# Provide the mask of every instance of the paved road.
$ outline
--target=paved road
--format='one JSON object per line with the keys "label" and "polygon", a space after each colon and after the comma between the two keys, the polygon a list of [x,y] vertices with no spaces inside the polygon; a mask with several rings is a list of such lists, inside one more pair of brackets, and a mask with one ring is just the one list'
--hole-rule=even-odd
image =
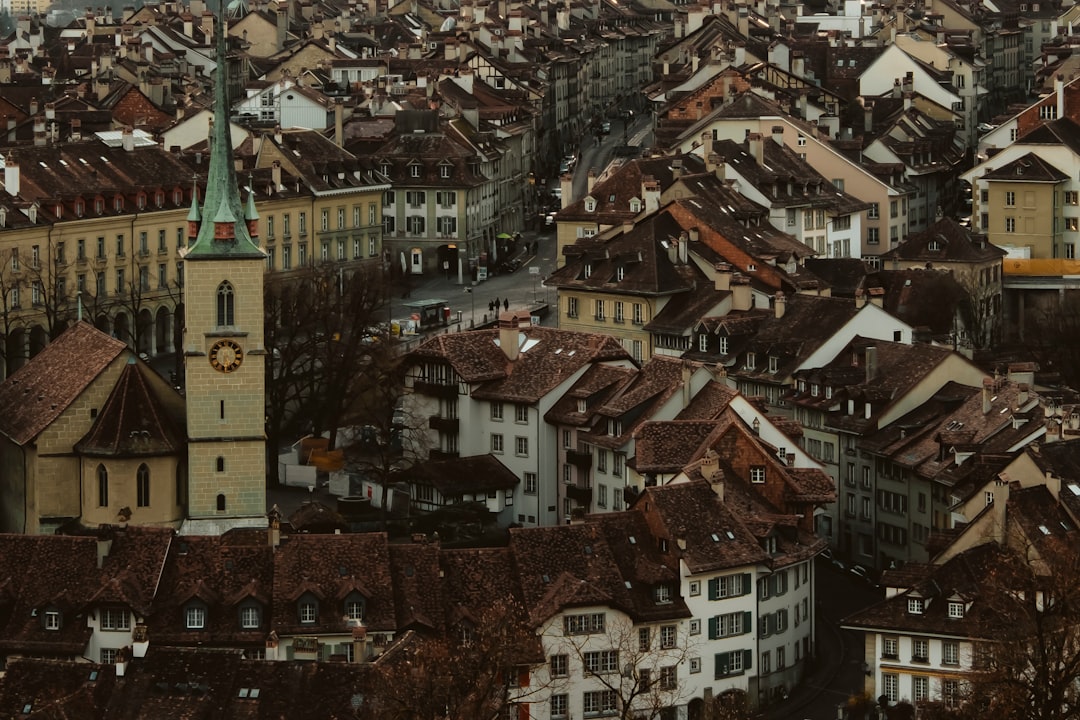
{"label": "paved road", "polygon": [[[390,314],[393,319],[408,317],[405,303],[434,298],[445,300],[451,309],[451,319],[456,319],[460,311],[462,329],[468,329],[471,318],[478,324],[490,319],[489,304],[497,297],[501,302],[508,299],[510,309],[530,308],[539,303],[555,303],[556,291],[542,287],[542,280],[555,269],[556,253],[555,233],[549,230],[543,232],[527,231],[522,234],[522,245],[537,241],[538,249],[535,255],[529,253],[520,268],[512,274],[499,274],[477,284],[471,293],[466,290],[469,285],[457,283],[457,275],[435,275],[413,276],[409,298],[402,298],[400,292],[391,298]],[[543,324],[553,324],[555,318],[550,315]],[[530,272],[531,267],[539,268],[535,274]]]}

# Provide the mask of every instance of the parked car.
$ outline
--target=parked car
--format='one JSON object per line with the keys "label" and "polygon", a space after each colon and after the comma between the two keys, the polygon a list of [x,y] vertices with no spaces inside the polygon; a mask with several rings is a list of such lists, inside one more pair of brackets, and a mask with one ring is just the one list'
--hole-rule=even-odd
{"label": "parked car", "polygon": [[862,579],[872,585],[876,586],[876,583],[871,576],[870,571],[858,564],[853,564],[848,571],[855,576]]}

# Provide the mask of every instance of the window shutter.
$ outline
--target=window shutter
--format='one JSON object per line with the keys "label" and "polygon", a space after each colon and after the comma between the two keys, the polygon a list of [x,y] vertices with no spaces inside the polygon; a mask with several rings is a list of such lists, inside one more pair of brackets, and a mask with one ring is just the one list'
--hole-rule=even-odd
{"label": "window shutter", "polygon": [[747,611],[743,613],[743,634],[752,632],[752,619],[753,615],[751,611]]}
{"label": "window shutter", "polygon": [[750,573],[744,573],[742,576],[742,595],[750,594],[752,590],[752,577]]}
{"label": "window shutter", "polygon": [[719,639],[719,616],[715,616],[708,619],[708,635],[709,639]]}
{"label": "window shutter", "polygon": [[714,657],[715,669],[714,674],[717,679],[727,674],[727,653],[717,653]]}
{"label": "window shutter", "polygon": [[709,600],[719,600],[719,588],[720,578],[713,578],[708,581],[708,596]]}
{"label": "window shutter", "polygon": [[530,720],[530,703],[521,703],[517,705],[518,711],[518,720]]}
{"label": "window shutter", "polygon": [[748,670],[752,668],[752,664],[753,650],[744,650],[744,660],[743,664],[744,670]]}
{"label": "window shutter", "polygon": [[[522,688],[526,688],[530,686],[530,673],[528,668],[523,668],[518,670],[518,687]],[[523,707],[527,707],[527,705]]]}

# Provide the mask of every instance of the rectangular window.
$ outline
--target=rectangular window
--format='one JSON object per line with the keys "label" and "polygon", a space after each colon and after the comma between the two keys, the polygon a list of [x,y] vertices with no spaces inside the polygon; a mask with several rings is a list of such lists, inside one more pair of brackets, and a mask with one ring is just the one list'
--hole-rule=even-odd
{"label": "rectangular window", "polygon": [[206,613],[205,609],[201,607],[189,607],[186,611],[186,629],[202,629],[205,627]]}
{"label": "rectangular window", "polygon": [[605,320],[605,305],[603,300],[595,300],[595,319],[601,321]]}
{"label": "rectangular window", "polygon": [[320,229],[323,231],[327,231],[329,228],[329,210],[325,208],[321,210],[320,219]]}
{"label": "rectangular window", "polygon": [[624,323],[624,316],[623,311],[624,303],[616,301],[614,304],[614,322],[619,323]]}
{"label": "rectangular window", "polygon": [[595,675],[611,673],[618,671],[618,650],[604,650],[602,651],[591,651],[583,653],[583,665],[586,672]]}
{"label": "rectangular window", "polygon": [[751,651],[746,651],[739,650],[731,652],[719,653],[715,655],[715,676],[717,679],[728,676],[741,673],[750,668]]}
{"label": "rectangular window", "polygon": [[517,404],[515,407],[515,422],[520,423],[527,424],[529,416],[529,405]]}
{"label": "rectangular window", "polygon": [[764,466],[754,466],[750,468],[750,478],[752,483],[759,484],[764,483],[766,479]]}
{"label": "rectangular window", "polygon": [[623,470],[625,458],[621,453],[614,453],[613,458],[613,465],[612,474],[616,477],[622,478],[623,474]]}
{"label": "rectangular window", "polygon": [[898,659],[898,649],[899,645],[898,638],[894,637],[883,637],[882,653],[882,657],[886,659]]}
{"label": "rectangular window", "polygon": [[503,404],[500,402],[495,402],[493,401],[490,406],[490,416],[492,420],[501,421],[503,418]]}
{"label": "rectangular window", "polygon": [[533,495],[537,494],[537,474],[532,472],[525,472],[523,476],[524,488],[524,494]]}
{"label": "rectangular window", "polygon": [[101,621],[100,626],[102,630],[113,631],[125,631],[130,629],[130,615],[127,610],[116,608],[103,608],[100,612]]}
{"label": "rectangular window", "polygon": [[573,297],[567,297],[567,317],[572,318],[578,318],[578,302],[577,298]]}
{"label": "rectangular window", "polygon": [[597,634],[605,632],[605,617],[604,613],[588,613],[584,614],[568,615],[564,616],[564,635]]}
{"label": "rectangular window", "polygon": [[503,435],[493,433],[491,436],[491,453],[502,454],[504,445],[503,442]]}
{"label": "rectangular window", "polygon": [[568,695],[564,694],[553,694],[550,699],[550,716],[554,719],[559,718],[559,719],[568,717]]}
{"label": "rectangular window", "polygon": [[643,323],[642,314],[642,305],[639,303],[634,303],[632,310],[633,314],[633,318],[632,322],[636,325],[640,325]]}
{"label": "rectangular window", "polygon": [[929,641],[925,639],[914,639],[912,643],[912,662],[928,662],[929,658]]}
{"label": "rectangular window", "polygon": [[337,212],[338,226],[337,224],[338,229],[344,229],[346,226],[346,219],[345,221],[346,214],[344,208],[339,208]]}
{"label": "rectangular window", "polygon": [[894,673],[882,673],[883,687],[883,694],[887,696],[890,702],[897,702],[899,698],[898,686],[899,684],[899,676]]}
{"label": "rectangular window", "polygon": [[520,457],[528,457],[528,437],[517,436],[515,439],[515,454]]}
{"label": "rectangular window", "polygon": [[959,641],[942,641],[942,663],[946,665],[959,665]]}
{"label": "rectangular window", "polygon": [[672,625],[665,625],[660,628],[660,647],[663,649],[673,649],[676,645],[676,626]]}
{"label": "rectangular window", "polygon": [[913,699],[916,703],[928,701],[929,693],[929,678],[926,676],[914,676],[912,680],[913,688]]}
{"label": "rectangular window", "polygon": [[551,677],[567,677],[569,673],[569,668],[568,655],[561,654],[559,655],[552,655],[550,658],[550,669]]}
{"label": "rectangular window", "polygon": [[617,710],[617,693],[613,690],[601,690],[599,691],[589,691],[584,693],[583,698],[583,712],[587,715],[597,715],[613,713]]}
{"label": "rectangular window", "polygon": [[1010,233],[1014,233],[1016,230],[1016,221],[1015,217],[1005,217],[1005,232]]}

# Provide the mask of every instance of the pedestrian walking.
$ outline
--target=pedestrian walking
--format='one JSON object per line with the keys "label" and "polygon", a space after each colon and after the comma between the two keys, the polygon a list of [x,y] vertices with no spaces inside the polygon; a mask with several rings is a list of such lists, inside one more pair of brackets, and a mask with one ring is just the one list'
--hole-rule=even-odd
{"label": "pedestrian walking", "polygon": [[509,304],[508,299],[504,299],[503,303],[504,307],[505,308],[503,309],[508,311],[508,306]]}
{"label": "pedestrian walking", "polygon": [[494,307],[496,311],[500,305],[500,298],[496,297],[494,303]]}
{"label": "pedestrian walking", "polygon": [[493,301],[489,300],[488,306],[489,312],[489,314],[493,312],[493,308],[494,304]]}

